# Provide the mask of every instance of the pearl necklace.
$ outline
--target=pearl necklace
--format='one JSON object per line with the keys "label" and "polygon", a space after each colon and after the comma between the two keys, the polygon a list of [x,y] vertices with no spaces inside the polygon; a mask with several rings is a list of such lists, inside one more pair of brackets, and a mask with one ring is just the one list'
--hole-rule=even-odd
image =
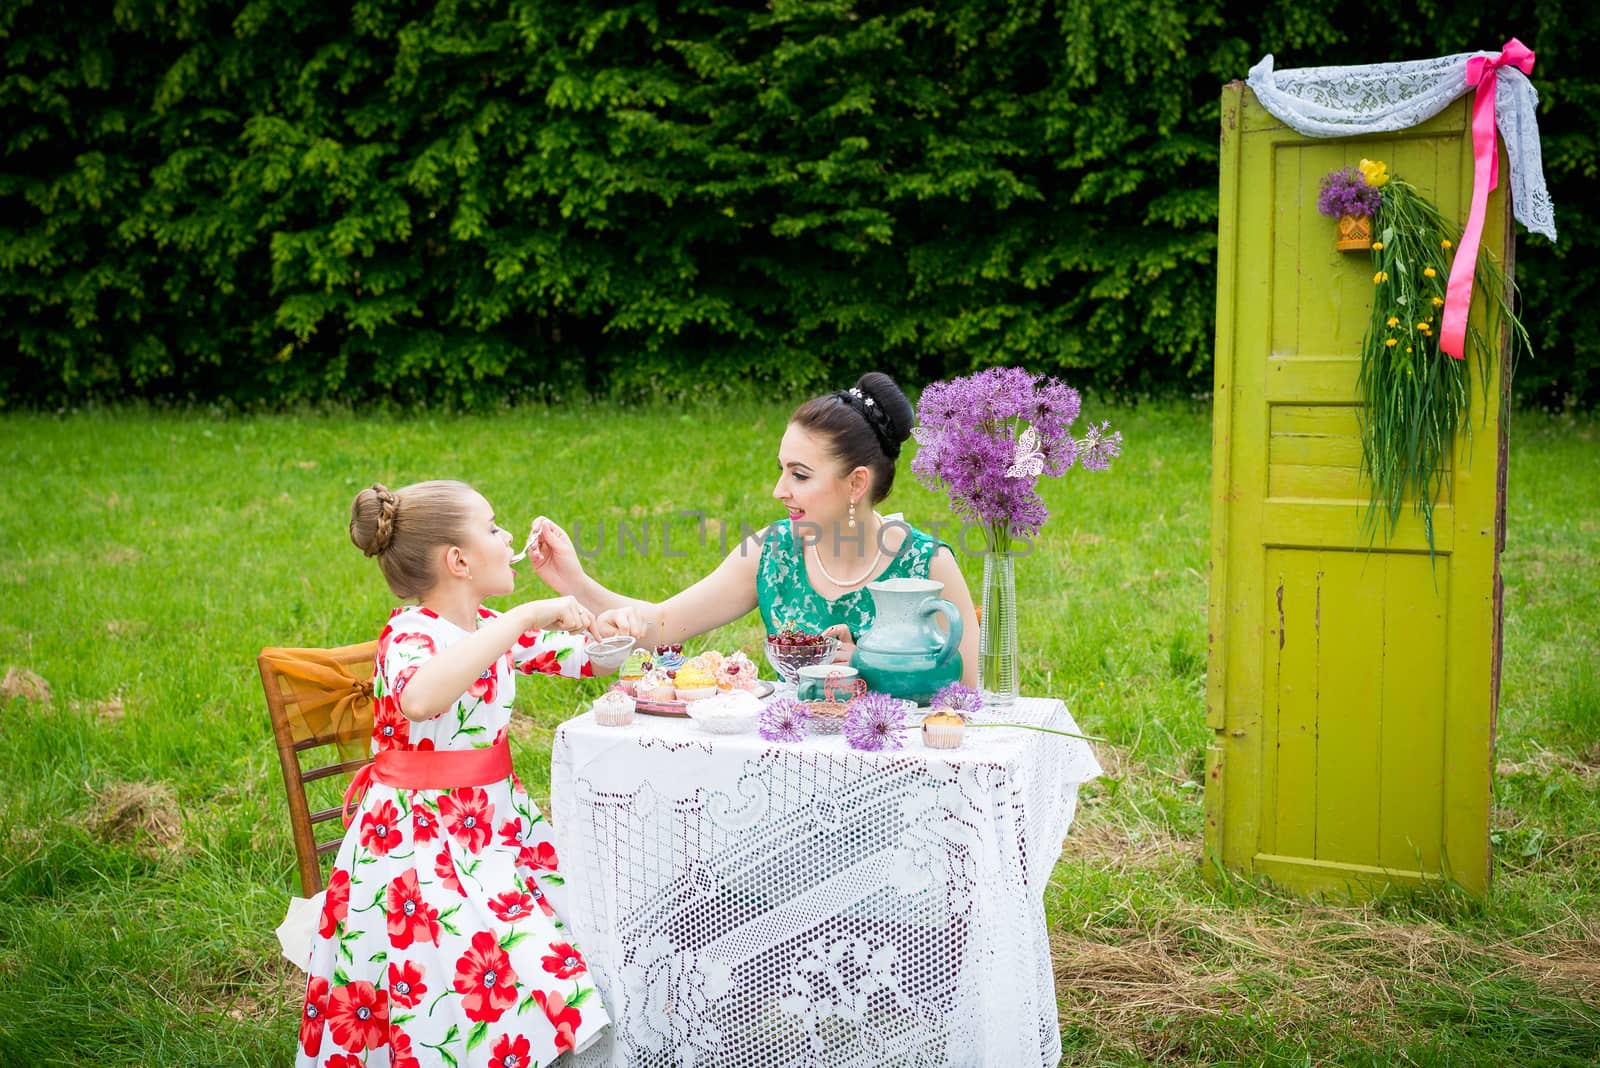
{"label": "pearl necklace", "polygon": [[822,577],[839,589],[849,589],[859,586],[874,574],[883,555],[883,549],[881,536],[882,528],[882,518],[874,511],[873,516],[879,520],[878,535],[875,539],[878,544],[878,549],[873,559],[862,574],[853,580],[841,581],[829,573],[822,561],[817,543],[813,543],[810,547],[815,564]]}

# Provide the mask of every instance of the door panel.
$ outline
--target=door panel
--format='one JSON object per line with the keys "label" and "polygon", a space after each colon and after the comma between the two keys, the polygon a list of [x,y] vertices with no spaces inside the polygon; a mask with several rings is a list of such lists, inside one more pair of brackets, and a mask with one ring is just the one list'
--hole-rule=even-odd
{"label": "door panel", "polygon": [[[1359,352],[1373,297],[1369,256],[1335,251],[1332,222],[1315,211],[1320,176],[1364,157],[1381,158],[1453,218],[1464,218],[1473,174],[1467,99],[1421,126],[1390,137],[1326,140],[1302,138],[1270,117],[1241,83],[1224,91],[1220,197],[1209,666],[1206,716],[1217,737],[1207,758],[1207,845],[1224,868],[1273,878],[1302,891],[1359,895],[1448,876],[1475,894],[1487,890],[1489,795],[1499,627],[1496,524],[1503,498],[1499,368],[1488,383],[1475,382],[1471,434],[1459,436],[1434,513],[1434,549],[1409,509],[1391,536],[1372,539],[1360,522],[1370,496],[1360,469]],[[1492,194],[1483,244],[1498,256],[1509,246],[1503,190]]]}

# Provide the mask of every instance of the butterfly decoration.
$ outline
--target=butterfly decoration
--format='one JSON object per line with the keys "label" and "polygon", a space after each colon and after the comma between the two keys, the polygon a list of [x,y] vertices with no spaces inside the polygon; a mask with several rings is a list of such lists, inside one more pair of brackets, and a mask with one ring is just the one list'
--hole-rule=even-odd
{"label": "butterfly decoration", "polygon": [[1039,433],[1030,425],[1020,433],[1016,443],[1016,450],[1011,463],[1005,474],[1010,478],[1036,478],[1043,472],[1044,456],[1039,447]]}

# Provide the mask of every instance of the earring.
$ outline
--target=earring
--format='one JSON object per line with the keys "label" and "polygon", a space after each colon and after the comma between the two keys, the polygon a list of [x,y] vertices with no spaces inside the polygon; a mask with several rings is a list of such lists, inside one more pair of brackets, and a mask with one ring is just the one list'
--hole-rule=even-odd
{"label": "earring", "polygon": [[853,528],[857,525],[855,516],[856,512],[856,503],[852,500],[850,504],[849,511],[848,527]]}

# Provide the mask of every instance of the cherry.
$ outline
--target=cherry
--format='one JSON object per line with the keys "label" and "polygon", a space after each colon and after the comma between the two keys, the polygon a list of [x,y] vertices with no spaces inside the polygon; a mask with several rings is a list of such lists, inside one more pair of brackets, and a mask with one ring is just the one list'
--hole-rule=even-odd
{"label": "cherry", "polygon": [[769,640],[774,645],[780,648],[806,648],[824,645],[827,639],[820,635],[806,633],[793,626],[789,626],[770,636]]}

